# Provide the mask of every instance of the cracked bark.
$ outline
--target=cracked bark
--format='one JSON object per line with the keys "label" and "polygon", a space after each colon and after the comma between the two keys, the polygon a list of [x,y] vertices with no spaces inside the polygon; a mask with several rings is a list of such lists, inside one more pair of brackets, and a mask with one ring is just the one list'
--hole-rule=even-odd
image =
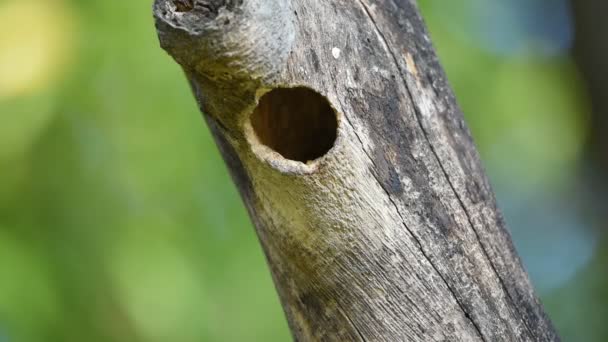
{"label": "cracked bark", "polygon": [[[407,0],[316,1],[312,0],[155,0],[154,13],[161,44],[183,68],[207,122],[252,218],[295,339],[305,341],[557,341],[558,337],[537,298],[511,242],[469,132],[434,51],[415,2]],[[298,155],[310,155],[332,129],[336,131],[332,147],[315,160],[297,160]],[[323,115],[330,111],[337,129]],[[317,92],[318,99],[311,97],[304,87]],[[254,112],[259,116],[254,126],[249,119]],[[257,107],[264,94],[270,96]]]}

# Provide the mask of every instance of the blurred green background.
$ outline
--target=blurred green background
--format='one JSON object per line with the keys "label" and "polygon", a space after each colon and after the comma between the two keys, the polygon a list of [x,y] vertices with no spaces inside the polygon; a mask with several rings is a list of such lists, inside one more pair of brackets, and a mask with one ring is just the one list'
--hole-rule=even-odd
{"label": "blurred green background", "polygon": [[[25,341],[288,341],[290,335],[263,256],[250,223],[178,66],[159,48],[151,15],[151,0],[0,0],[0,342]],[[439,53],[472,130],[518,248],[549,313],[565,341],[608,341],[608,253],[606,179],[607,152],[605,111],[607,44],[601,22],[590,29],[584,24],[608,12],[589,9],[600,1],[577,1],[577,7],[561,0],[472,0],[462,1],[420,0],[421,5]]]}

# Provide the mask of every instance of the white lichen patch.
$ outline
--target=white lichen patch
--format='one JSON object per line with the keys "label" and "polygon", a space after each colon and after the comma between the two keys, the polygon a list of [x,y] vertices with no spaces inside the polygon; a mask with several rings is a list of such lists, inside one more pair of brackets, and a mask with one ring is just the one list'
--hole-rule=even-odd
{"label": "white lichen patch", "polygon": [[341,50],[339,48],[335,47],[333,48],[332,49],[332,55],[335,59],[339,59],[341,54]]}

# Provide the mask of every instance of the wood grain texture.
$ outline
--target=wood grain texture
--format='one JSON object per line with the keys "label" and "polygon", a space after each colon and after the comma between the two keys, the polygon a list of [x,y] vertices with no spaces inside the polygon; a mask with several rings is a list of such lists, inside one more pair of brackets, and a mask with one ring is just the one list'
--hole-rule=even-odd
{"label": "wood grain texture", "polygon": [[[544,312],[515,251],[468,130],[436,56],[414,0],[241,0],[157,0],[154,7],[161,45],[182,65],[203,113],[237,185],[256,228],[295,339],[305,341],[558,341],[558,336]],[[308,163],[290,160],[260,142],[249,120],[263,94],[278,87],[307,87],[325,96],[337,114],[337,138],[329,153]]]}

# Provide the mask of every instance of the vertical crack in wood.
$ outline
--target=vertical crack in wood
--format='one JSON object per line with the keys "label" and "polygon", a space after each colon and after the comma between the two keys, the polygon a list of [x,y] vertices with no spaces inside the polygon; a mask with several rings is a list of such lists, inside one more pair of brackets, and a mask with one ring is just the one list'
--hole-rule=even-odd
{"label": "vertical crack in wood", "polygon": [[[394,60],[397,68],[403,79],[405,84],[405,87],[412,102],[414,109],[416,120],[443,174],[465,215],[470,226],[481,249],[493,272],[499,281],[503,291],[516,311],[520,313],[521,317],[525,317],[525,313],[522,313],[519,309],[500,274],[497,270],[484,245],[474,225],[469,212],[463,201],[461,196],[456,189],[446,170],[444,165],[429,137],[429,135],[422,122],[422,115],[417,103],[412,99],[414,98],[408,85],[406,77],[399,66],[395,55],[391,48],[387,45],[387,48]],[[530,334],[532,336],[536,336],[529,325],[527,319],[521,319],[526,329]],[[379,33],[386,42],[382,33],[378,30]],[[368,15],[373,19],[368,11]],[[433,101],[433,106],[437,105]]]}
{"label": "vertical crack in wood", "polygon": [[[480,338],[484,341],[486,341],[480,329],[470,315],[458,298],[457,294],[454,291],[443,275],[439,270],[425,251],[420,240],[408,226],[397,205],[383,183],[378,177],[377,173],[371,172],[371,174],[386,194],[388,199],[394,207],[398,216],[401,220],[404,227],[412,237],[421,253],[431,266],[443,282],[461,310],[462,310],[466,317],[471,323],[477,332]],[[363,147],[363,143],[357,133],[354,134],[362,145],[362,150],[377,170],[378,168],[373,159]],[[348,118],[346,120],[349,125],[354,129]]]}
{"label": "vertical crack in wood", "polygon": [[504,281],[497,270],[492,260],[489,256],[485,247],[473,223],[470,215],[460,195],[453,184],[433,144],[432,144],[427,131],[421,121],[421,113],[417,103],[413,100],[413,96],[407,82],[407,79],[399,65],[398,61],[395,54],[391,48],[383,34],[378,27],[375,20],[363,0],[357,0],[361,5],[365,12],[372,22],[377,32],[381,38],[387,51],[391,56],[399,73],[404,83],[405,88],[412,103],[413,104],[416,120],[427,142],[449,185],[464,213],[480,247],[493,272],[499,281],[502,289],[511,304],[510,311],[514,308],[520,314],[520,318],[530,336],[538,336],[533,332],[526,319],[521,319],[521,317],[526,317],[525,313],[522,313],[519,307],[508,290]]}
{"label": "vertical crack in wood", "polygon": [[336,302],[336,305],[338,310],[345,318],[354,329],[357,333],[359,336],[361,341],[366,342],[367,342],[367,340],[362,333],[358,327],[352,320],[346,312],[338,302]]}
{"label": "vertical crack in wood", "polygon": [[[406,230],[412,237],[421,253],[431,266],[445,285],[457,304],[476,331],[479,337],[482,341],[486,341],[480,329],[470,315],[458,298],[457,295],[439,270],[427,254],[422,246],[421,242],[418,238],[408,226],[397,205],[383,183],[374,172],[371,172],[372,176],[386,194],[388,199],[394,207],[397,214]],[[369,154],[364,145],[362,140],[354,128],[354,127],[347,115],[343,115],[343,116],[348,124],[350,126],[361,145],[361,149],[372,164],[375,169],[379,169],[374,160]],[[344,114],[343,104],[338,96],[338,101],[340,104],[341,110]],[[334,84],[334,91],[338,94],[337,90]]]}
{"label": "vertical crack in wood", "polygon": [[[508,288],[503,278],[496,268],[492,259],[488,253],[485,246],[480,237],[479,233],[474,224],[469,211],[449,176],[449,175],[436,150],[436,147],[432,144],[427,131],[422,123],[422,113],[417,103],[413,99],[413,95],[407,85],[407,79],[397,64],[398,69],[402,77],[405,81],[408,94],[414,106],[414,110],[417,122],[426,140],[446,179],[460,206],[461,207],[485,257],[488,261],[502,288],[507,298],[511,304],[520,315],[521,320],[524,324],[526,330],[531,336],[540,338],[547,335],[535,333],[530,326],[527,318],[530,314],[522,310],[516,302]],[[434,85],[434,81],[429,74],[425,75],[428,80],[434,95],[439,98],[440,95]],[[554,330],[548,330],[552,339],[559,339]],[[396,64],[397,60],[392,50],[389,50]],[[432,102],[432,106],[436,107],[436,103]],[[541,312],[542,318],[547,316]],[[418,42],[413,43],[418,47]],[[519,256],[515,255],[516,259]]]}
{"label": "vertical crack in wood", "polygon": [[[370,12],[368,6],[361,0],[357,0],[373,24],[376,31],[382,40],[383,44],[393,60],[396,68],[399,72],[414,109],[416,120],[427,142],[449,185],[464,213],[482,251],[491,268],[499,281],[503,291],[513,307],[517,307],[501,276],[497,271],[483,244],[475,227],[471,219],[470,215],[459,194],[456,190],[442,162],[429,138],[428,133],[425,129],[421,121],[421,114],[417,104],[414,100],[405,75],[401,69],[395,54],[388,43],[384,35],[379,28],[373,16]],[[467,315],[484,340],[485,340],[481,331],[468,312]],[[524,325],[531,336],[535,336],[525,319],[521,319]],[[462,309],[462,305],[452,288],[448,285],[449,289],[455,297]],[[388,192],[387,193],[390,199],[396,207],[396,205]],[[437,271],[435,266],[429,258],[429,261]],[[440,272],[440,276],[443,278]],[[397,211],[399,211],[397,206]]]}

